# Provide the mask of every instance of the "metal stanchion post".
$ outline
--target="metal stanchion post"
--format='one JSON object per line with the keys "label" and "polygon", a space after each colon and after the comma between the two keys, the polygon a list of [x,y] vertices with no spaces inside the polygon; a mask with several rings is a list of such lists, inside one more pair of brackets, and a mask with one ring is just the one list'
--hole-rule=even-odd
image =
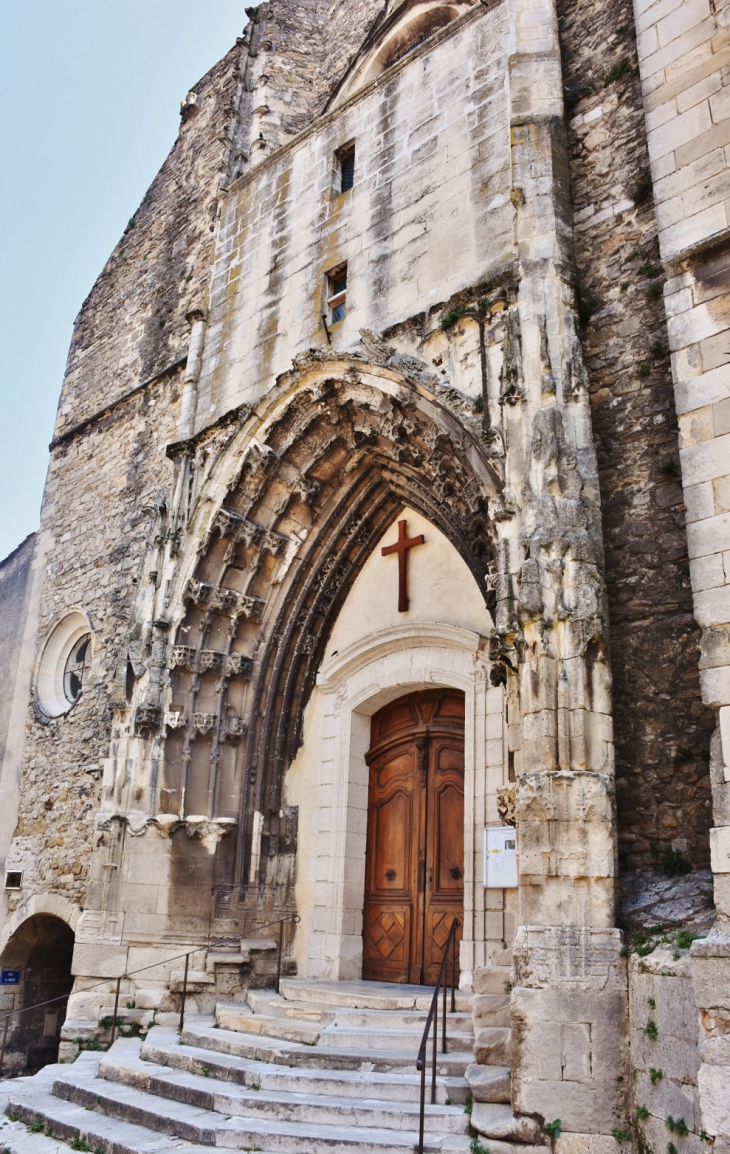
{"label": "metal stanchion post", "polygon": [[109,1045],[110,1050],[115,1041],[117,1020],[118,1009],[122,977],[118,977],[117,981],[112,1023],[111,1035]]}
{"label": "metal stanchion post", "polygon": [[9,1013],[5,1018],[2,1039],[2,1043],[0,1049],[0,1079],[2,1076],[4,1058],[9,1021],[11,1015]]}
{"label": "metal stanchion post", "polygon": [[180,1034],[182,1033],[184,1022],[185,1005],[186,999],[188,976],[189,960],[190,954],[185,954],[185,961],[183,987],[181,998],[181,1003],[179,1027]]}

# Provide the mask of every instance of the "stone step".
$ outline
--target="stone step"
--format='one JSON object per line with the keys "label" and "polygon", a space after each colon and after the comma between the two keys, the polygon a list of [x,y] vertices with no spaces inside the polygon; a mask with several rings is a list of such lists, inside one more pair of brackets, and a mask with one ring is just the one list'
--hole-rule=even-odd
{"label": "stone step", "polygon": [[487,1066],[472,1064],[465,1070],[465,1079],[468,1085],[474,1102],[497,1103],[511,1103],[511,1073],[509,1068],[497,1066]]}
{"label": "stone step", "polygon": [[[285,1018],[243,1012],[240,1003],[222,1003],[216,1007],[216,1020],[220,1028],[255,1036],[263,1036],[328,1049],[396,1051],[418,1054],[427,1015],[412,1029],[399,1029],[384,1021],[377,1028],[341,1027],[334,1025],[322,1026],[308,1022],[290,1022]],[[474,1042],[473,1032],[456,1033],[447,1030],[447,1051],[467,1052]]]}
{"label": "stone step", "polygon": [[[268,1090],[259,1084],[241,1086],[213,1077],[172,1070],[163,1065],[153,1065],[139,1056],[139,1046],[115,1047],[111,1056],[102,1060],[98,1071],[103,1079],[135,1088],[156,1096],[232,1117],[267,1118],[278,1121],[400,1130],[411,1130],[418,1127],[420,1105],[416,1102],[399,1102],[331,1094],[297,1092],[290,1089]],[[428,1104],[426,1108],[426,1128],[433,1133],[467,1133],[468,1119],[461,1107]]]}
{"label": "stone step", "polygon": [[[160,1099],[154,1095],[129,1086],[109,1082],[82,1072],[74,1075],[72,1068],[67,1075],[55,1079],[53,1092],[55,1101],[60,1098],[84,1108],[88,1113],[101,1114],[199,1145],[241,1149],[261,1147],[265,1142],[266,1150],[283,1154],[312,1154],[313,1150],[339,1154],[410,1154],[417,1139],[417,1130],[390,1130],[380,1127],[329,1125],[311,1122],[289,1122],[266,1117],[225,1117],[219,1113],[169,1099]],[[428,1131],[425,1145],[429,1151],[441,1151],[445,1135]]]}
{"label": "stone step", "polygon": [[471,1126],[486,1138],[508,1142],[513,1141],[537,1145],[544,1134],[539,1123],[533,1118],[525,1116],[514,1116],[510,1105],[487,1103],[474,1103],[471,1114]]}
{"label": "stone step", "polygon": [[288,1041],[312,1045],[316,1044],[320,1035],[320,1027],[318,1023],[290,1020],[286,1017],[253,1013],[247,1004],[229,1002],[216,1005],[215,1016],[216,1021],[221,1028],[252,1035],[263,1035]]}
{"label": "stone step", "polygon": [[[423,1035],[423,1029],[415,1030],[389,1029],[341,1028],[334,1026],[324,1027],[319,1036],[319,1048],[334,1049],[379,1050],[409,1051],[417,1055]],[[466,1052],[475,1040],[473,1034],[461,1034],[447,1032],[447,1052]],[[438,1038],[439,1050],[441,1046],[441,1033],[439,1029]],[[433,1037],[429,1032],[429,1041]]]}
{"label": "stone step", "polygon": [[[256,1084],[268,1091],[289,1090],[300,1093],[333,1095],[410,1102],[419,1101],[421,1075],[402,1070],[395,1079],[391,1073],[378,1073],[368,1070],[337,1070],[290,1067],[243,1058],[202,1048],[178,1044],[178,1035],[156,1028],[151,1031],[141,1048],[140,1057],[151,1062],[205,1076],[212,1075],[217,1078],[242,1085]],[[437,1101],[443,1104],[448,1097],[453,1103],[464,1105],[468,1088],[466,1079],[438,1077],[437,1082]]]}
{"label": "stone step", "polygon": [[[362,981],[313,981],[295,978],[281,979],[280,988],[282,996],[288,1001],[334,1007],[357,1009],[388,1010],[429,1010],[435,988],[426,986]],[[456,1011],[471,1012],[471,995],[457,990],[456,997]]]}
{"label": "stone step", "polygon": [[474,1051],[477,1063],[481,1065],[504,1066],[512,1066],[512,1036],[511,1029],[506,1027],[487,1027],[485,1028],[477,1028],[475,1032]]}
{"label": "stone step", "polygon": [[[248,991],[247,1002],[255,1014],[271,1015],[327,1025],[366,1027],[377,1029],[424,1029],[427,1017],[427,1010],[374,1010],[345,1008],[328,1005],[318,1006],[314,1003],[290,1001],[268,991]],[[464,1033],[473,1033],[472,1022],[472,1009],[454,1013],[447,1011],[447,1024]],[[501,1004],[509,1004],[509,998],[503,995]],[[439,1000],[439,1017],[443,1011]]]}
{"label": "stone step", "polygon": [[[417,1047],[404,1052],[360,1049],[340,1050],[335,1048],[327,1049],[295,1043],[286,1043],[274,1038],[256,1037],[214,1027],[211,1020],[207,1019],[207,1024],[194,1021],[184,1027],[181,1039],[184,1044],[278,1065],[346,1070],[365,1069],[383,1073],[399,1071],[405,1068],[411,1073],[415,1068]],[[462,1077],[467,1066],[475,1061],[471,1050],[437,1055],[437,1073],[450,1077]]]}
{"label": "stone step", "polygon": [[[4,1129],[1,1136],[3,1145],[14,1154],[29,1154],[37,1148],[39,1154],[46,1154],[53,1139],[53,1147],[58,1152],[58,1142],[85,1141],[94,1151],[101,1150],[106,1154],[169,1154],[180,1151],[181,1144],[179,1139],[163,1136],[145,1127],[96,1113],[74,1103],[60,1099],[48,1092],[24,1087],[20,1092],[11,1096],[6,1110],[26,1125],[39,1121],[43,1123],[44,1133],[17,1135]],[[184,1148],[185,1154],[210,1154],[210,1146],[187,1143]],[[29,1144],[32,1139],[38,1139],[37,1147]]]}

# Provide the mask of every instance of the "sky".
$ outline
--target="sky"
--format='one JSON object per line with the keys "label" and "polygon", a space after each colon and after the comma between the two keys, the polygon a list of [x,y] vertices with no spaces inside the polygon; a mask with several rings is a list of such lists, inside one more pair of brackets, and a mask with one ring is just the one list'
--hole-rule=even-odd
{"label": "sky", "polygon": [[0,360],[0,560],[37,528],[51,438],[73,321],[107,258],[176,139],[180,101],[200,77],[228,50],[245,25],[248,0],[105,0],[0,0],[0,75],[3,79],[0,118],[0,307],[3,332]]}

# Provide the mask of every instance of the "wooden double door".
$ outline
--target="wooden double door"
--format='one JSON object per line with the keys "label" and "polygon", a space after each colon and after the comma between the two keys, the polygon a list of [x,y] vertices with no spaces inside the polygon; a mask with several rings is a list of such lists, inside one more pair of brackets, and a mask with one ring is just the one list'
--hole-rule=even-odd
{"label": "wooden double door", "polygon": [[365,890],[363,979],[384,981],[435,984],[454,916],[463,921],[464,744],[464,694],[453,690],[435,690],[406,695],[379,711],[372,719],[371,746],[366,758],[369,766],[369,792]]}

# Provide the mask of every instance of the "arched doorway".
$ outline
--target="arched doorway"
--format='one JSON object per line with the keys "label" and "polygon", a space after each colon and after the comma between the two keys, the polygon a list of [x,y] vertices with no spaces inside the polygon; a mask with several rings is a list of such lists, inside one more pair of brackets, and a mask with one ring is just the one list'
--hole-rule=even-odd
{"label": "arched doorway", "polygon": [[6,1067],[34,1072],[58,1059],[61,1028],[65,1019],[67,1002],[73,983],[71,968],[75,937],[72,929],[61,919],[49,914],[37,914],[27,919],[9,939],[1,960],[2,969],[20,970],[15,1008],[38,1006],[14,1017],[8,1030]]}
{"label": "arched doorway", "polygon": [[371,717],[371,745],[366,758],[369,768],[368,821],[363,932],[363,978],[370,980],[435,984],[454,916],[463,924],[464,888],[464,694],[451,688],[412,693],[393,701]]}

